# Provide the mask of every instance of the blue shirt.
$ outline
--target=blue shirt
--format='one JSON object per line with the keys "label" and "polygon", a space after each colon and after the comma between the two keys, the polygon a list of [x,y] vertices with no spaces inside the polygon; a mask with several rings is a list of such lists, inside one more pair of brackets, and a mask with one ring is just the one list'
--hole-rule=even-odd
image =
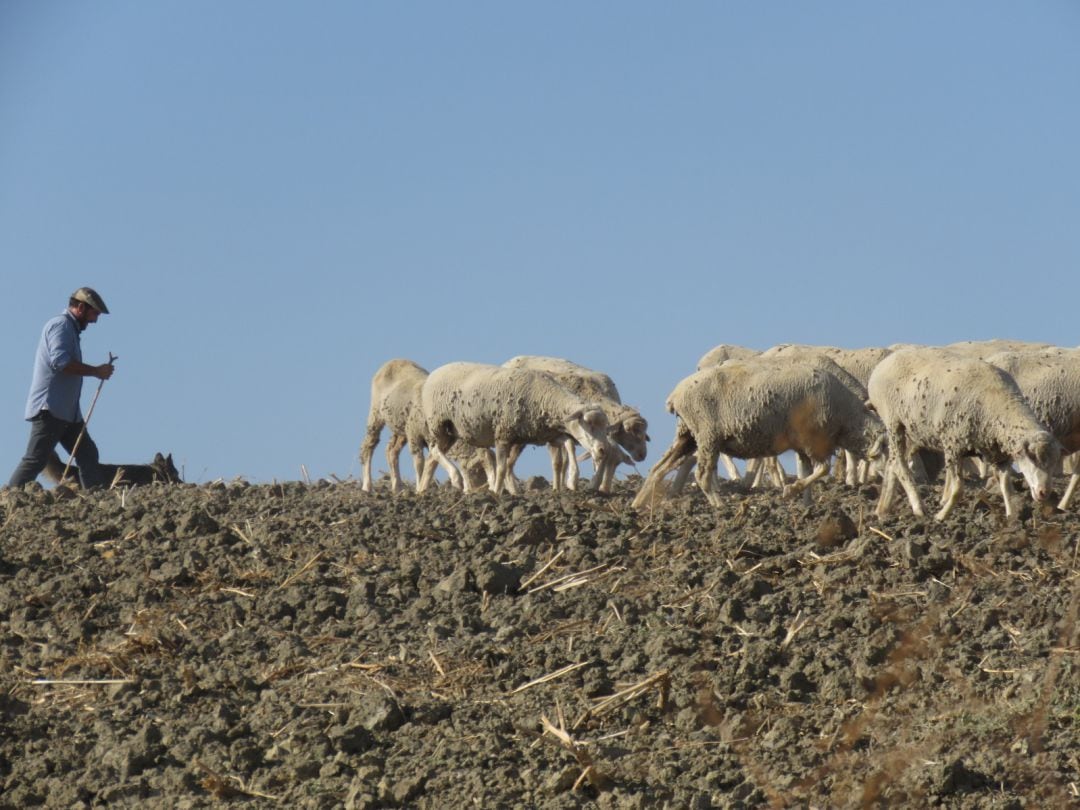
{"label": "blue shirt", "polygon": [[48,410],[53,416],[68,422],[77,422],[82,420],[80,400],[83,376],[65,373],[63,369],[73,361],[82,361],[80,341],[81,326],[71,313],[66,311],[45,324],[36,352],[33,375],[24,418],[29,420],[35,417],[43,410]]}

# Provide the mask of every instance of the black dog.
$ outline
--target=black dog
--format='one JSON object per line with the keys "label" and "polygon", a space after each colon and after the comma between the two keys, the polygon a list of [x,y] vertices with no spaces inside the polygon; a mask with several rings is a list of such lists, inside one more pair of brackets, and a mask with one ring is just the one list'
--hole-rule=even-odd
{"label": "black dog", "polygon": [[[157,482],[168,483],[182,483],[182,479],[173,462],[171,454],[167,456],[157,453],[150,464],[100,464],[103,481],[109,487],[146,485]],[[53,483],[59,483],[64,471],[65,466],[55,451],[51,455],[44,471],[45,476]],[[77,467],[73,464],[68,471],[65,481],[77,484],[80,480]]]}

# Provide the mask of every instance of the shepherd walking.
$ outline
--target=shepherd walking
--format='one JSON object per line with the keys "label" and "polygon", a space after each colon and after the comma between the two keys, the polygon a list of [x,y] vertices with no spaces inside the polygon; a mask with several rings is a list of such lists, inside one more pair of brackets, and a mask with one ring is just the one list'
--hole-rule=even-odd
{"label": "shepherd walking", "polygon": [[99,365],[88,365],[82,362],[80,336],[87,326],[109,311],[99,294],[89,287],[82,287],[72,293],[66,311],[45,323],[35,356],[33,376],[24,417],[31,423],[29,443],[25,454],[9,481],[10,486],[17,487],[34,480],[45,468],[50,455],[58,442],[75,457],[82,485],[86,488],[102,485],[97,447],[87,432],[80,405],[83,377],[95,377],[103,382],[112,376],[114,369],[112,362]]}

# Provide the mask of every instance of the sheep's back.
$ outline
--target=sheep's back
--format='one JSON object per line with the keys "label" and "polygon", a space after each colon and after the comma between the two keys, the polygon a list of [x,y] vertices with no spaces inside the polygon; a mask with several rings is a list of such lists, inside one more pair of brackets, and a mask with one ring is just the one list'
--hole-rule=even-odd
{"label": "sheep's back", "polygon": [[935,450],[981,448],[1012,429],[1025,430],[1038,423],[1012,378],[1000,369],[974,357],[946,349],[908,349],[893,353],[878,364],[871,376],[868,388],[870,400],[890,431],[902,424],[907,435],[916,445]]}
{"label": "sheep's back", "polygon": [[[755,361],[729,361],[722,365],[701,370],[681,381],[669,398],[669,405],[694,435],[699,445],[712,444],[724,452],[746,458],[773,455],[793,448],[790,439],[794,436],[824,435],[831,432],[830,420],[836,406],[831,397],[843,397],[842,384],[826,372],[805,363]],[[804,442],[807,446],[820,443],[815,440]]]}
{"label": "sheep's back", "polygon": [[609,375],[603,373],[562,358],[525,355],[519,355],[502,364],[505,369],[524,369],[545,372],[552,375],[558,382],[584,400],[589,401],[607,399],[621,404],[621,398],[614,382]]}
{"label": "sheep's back", "polygon": [[424,413],[433,430],[442,421],[449,420],[463,440],[481,446],[490,446],[497,440],[525,443],[541,443],[559,438],[561,431],[556,429],[571,409],[583,403],[546,373],[523,369],[509,369],[498,366],[468,363],[457,363],[435,369],[424,384],[422,394]]}

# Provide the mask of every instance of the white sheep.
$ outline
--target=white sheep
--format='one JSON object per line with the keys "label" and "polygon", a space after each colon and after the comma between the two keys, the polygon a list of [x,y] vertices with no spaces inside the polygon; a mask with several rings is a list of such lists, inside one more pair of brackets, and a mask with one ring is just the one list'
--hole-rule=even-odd
{"label": "white sheep", "polygon": [[[423,383],[420,399],[428,432],[434,442],[432,453],[445,454],[456,443],[495,450],[495,472],[491,490],[500,495],[504,484],[514,492],[512,464],[509,459],[510,449],[514,444],[549,444],[570,435],[601,464],[610,450],[606,437],[608,422],[602,407],[583,400],[561,385],[550,374],[524,369],[510,369],[492,365],[459,362],[445,365],[433,371]],[[426,473],[417,488],[422,493],[430,480]]]}
{"label": "white sheep", "polygon": [[[385,362],[373,376],[371,384],[371,400],[365,435],[360,452],[362,467],[362,490],[369,493],[372,488],[372,456],[379,442],[383,426],[389,426],[391,435],[386,450],[386,456],[390,471],[392,492],[398,492],[402,485],[399,463],[401,450],[408,443],[418,483],[425,469],[424,449],[428,446],[427,430],[419,404],[421,388],[429,373],[412,360],[397,358]],[[454,485],[460,488],[465,486],[456,468],[440,457],[435,457],[437,462],[443,466]]]}
{"label": "white sheep", "polygon": [[[1073,454],[1080,450],[1080,352],[1074,349],[1051,348],[1031,351],[1007,351],[989,355],[986,360],[1012,376],[1035,415],[1061,443],[1063,454]],[[1079,477],[1075,469],[1075,459],[1071,459],[1066,472],[1071,475],[1068,487],[1059,504],[1059,509],[1067,509]]]}
{"label": "white sheep", "polygon": [[[870,402],[884,422],[888,432],[889,460],[876,514],[882,518],[891,510],[897,479],[902,484],[914,514],[923,516],[923,507],[911,472],[906,462],[913,450],[923,448],[944,453],[946,474],[941,507],[934,517],[942,521],[954,506],[962,486],[961,461],[966,456],[977,455],[996,467],[1014,462],[1026,479],[1034,498],[1039,501],[1048,497],[1050,476],[1060,457],[1060,444],[1038,420],[1010,375],[980,359],[945,349],[921,348],[895,352],[880,362],[871,375],[868,388]],[[1002,478],[1006,514],[1013,514],[1012,498]]]}
{"label": "white sheep", "polygon": [[699,487],[713,505],[720,504],[715,484],[717,456],[720,451],[743,459],[764,458],[793,450],[814,462],[814,472],[785,488],[786,495],[806,490],[829,470],[826,462],[837,449],[849,449],[864,457],[876,458],[884,442],[884,426],[853,391],[831,372],[800,361],[760,358],[733,360],[692,374],[677,385],[666,402],[668,410],[677,416],[676,437],[671,447],[654,466],[633,503],[636,507],[651,501],[658,483],[696,450],[698,461],[696,476]]}
{"label": "white sheep", "polygon": [[[762,355],[766,357],[796,358],[806,360],[825,357],[845,372],[840,378],[853,386],[865,399],[868,380],[873,368],[890,353],[889,349],[881,347],[868,347],[849,349],[832,346],[821,346],[802,344],[779,344],[766,350]],[[860,460],[848,451],[844,451],[844,467],[845,483],[851,487],[868,481],[870,476],[870,464],[865,460]],[[799,475],[805,475],[804,471],[800,470]]]}
{"label": "white sheep", "polygon": [[[610,376],[562,358],[526,355],[519,355],[505,362],[502,367],[514,369],[527,369],[549,373],[561,384],[584,400],[598,404],[604,411],[609,423],[608,440],[626,451],[622,453],[614,447],[602,464],[595,464],[593,487],[603,492],[610,492],[617,464],[643,461],[647,455],[648,429],[647,421],[636,408],[623,404],[616,386]],[[575,490],[579,475],[579,471],[572,438],[550,446],[553,466],[553,487],[558,488],[562,468],[568,470],[567,485],[570,490]],[[514,461],[522,450],[518,445],[512,452]]]}
{"label": "white sheep", "polygon": [[[805,363],[831,373],[850,389],[860,401],[865,401],[867,395],[865,385],[856,375],[849,371],[834,358],[842,355],[851,362],[864,350],[843,350],[833,348],[791,344],[781,344],[756,355],[761,358]],[[780,470],[782,487],[782,468],[776,459],[747,470],[746,481],[753,477],[756,482],[767,471],[776,476],[775,470]],[[854,486],[860,481],[857,476],[858,460],[850,451],[845,450],[847,478],[847,484]],[[802,479],[811,474],[810,466],[803,457],[797,456],[797,477]],[[710,357],[720,362],[721,354],[714,350],[701,358],[699,369],[708,367],[707,362]],[[682,480],[686,478],[686,461],[673,487],[677,492]],[[720,460],[727,464],[725,455]],[[876,353],[880,350],[865,350]]]}

